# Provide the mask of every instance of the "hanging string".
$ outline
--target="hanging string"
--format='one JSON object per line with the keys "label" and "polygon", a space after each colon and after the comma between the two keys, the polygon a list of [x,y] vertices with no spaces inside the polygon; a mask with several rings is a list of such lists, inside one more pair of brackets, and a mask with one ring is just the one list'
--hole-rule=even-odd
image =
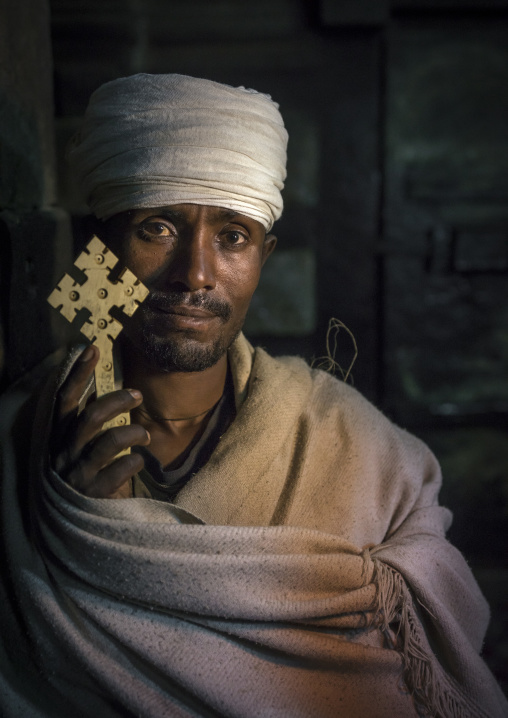
{"label": "hanging string", "polygon": [[[319,368],[332,374],[339,372],[344,382],[347,382],[350,377],[352,385],[354,383],[351,373],[352,368],[358,356],[358,347],[354,336],[352,332],[343,322],[333,316],[330,320],[326,336],[326,356],[320,357],[313,360],[311,364],[312,368]],[[354,355],[346,372],[335,358],[338,346],[338,338],[341,329],[345,330],[351,339],[354,350]]]}

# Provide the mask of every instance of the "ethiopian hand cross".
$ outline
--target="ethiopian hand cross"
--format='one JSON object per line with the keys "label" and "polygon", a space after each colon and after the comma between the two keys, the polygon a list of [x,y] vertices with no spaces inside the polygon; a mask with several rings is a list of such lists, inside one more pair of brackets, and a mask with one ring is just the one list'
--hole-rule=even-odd
{"label": "ethiopian hand cross", "polygon": [[[95,384],[97,397],[115,390],[115,384],[113,360],[113,342],[122,330],[122,324],[110,314],[111,308],[116,307],[122,310],[127,315],[131,317],[150,292],[129,269],[123,268],[115,282],[110,277],[111,272],[119,260],[95,235],[74,263],[87,277],[81,284],[66,273],[48,298],[49,303],[60,311],[69,322],[73,321],[80,310],[86,309],[90,315],[81,328],[81,332],[100,349],[100,360],[95,370]],[[130,424],[130,413],[124,413],[103,425],[103,429]]]}

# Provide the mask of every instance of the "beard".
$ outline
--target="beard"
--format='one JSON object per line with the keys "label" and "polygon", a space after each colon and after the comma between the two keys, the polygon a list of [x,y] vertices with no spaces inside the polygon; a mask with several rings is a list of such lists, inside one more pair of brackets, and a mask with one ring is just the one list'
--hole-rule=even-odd
{"label": "beard", "polygon": [[147,331],[142,332],[142,344],[138,347],[147,363],[155,369],[164,373],[175,372],[182,372],[187,373],[203,371],[215,365],[227,351],[241,331],[241,325],[234,334],[227,337],[220,335],[215,338],[213,342],[205,344],[182,334],[175,341],[155,336]]}
{"label": "beard", "polygon": [[[232,316],[232,308],[227,302],[204,295],[184,295],[178,292],[163,292],[153,291],[136,312],[136,324],[138,328],[136,340],[129,340],[135,344],[137,352],[141,354],[143,361],[157,371],[166,373],[173,372],[191,373],[203,371],[215,365],[227,351],[240,332],[244,321],[243,316],[229,328],[225,326]],[[172,330],[171,338],[160,334],[161,309],[169,311],[174,306],[195,307],[209,311],[221,320],[221,329],[211,341],[206,342],[200,341],[194,330]]]}

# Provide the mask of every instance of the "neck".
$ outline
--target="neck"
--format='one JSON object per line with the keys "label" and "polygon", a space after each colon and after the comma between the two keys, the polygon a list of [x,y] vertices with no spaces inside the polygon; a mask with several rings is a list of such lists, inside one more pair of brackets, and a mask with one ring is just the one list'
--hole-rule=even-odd
{"label": "neck", "polygon": [[183,419],[191,423],[200,422],[206,412],[218,402],[223,393],[227,370],[227,354],[223,355],[217,364],[200,372],[163,372],[148,365],[132,347],[124,348],[124,379],[124,385],[138,389],[144,396],[138,423],[151,423],[149,419],[158,423],[163,419]]}

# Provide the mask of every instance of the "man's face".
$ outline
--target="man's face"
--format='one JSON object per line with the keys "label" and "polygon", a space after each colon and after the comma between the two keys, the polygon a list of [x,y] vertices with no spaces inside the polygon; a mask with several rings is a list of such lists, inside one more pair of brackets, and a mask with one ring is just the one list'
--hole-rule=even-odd
{"label": "man's face", "polygon": [[201,371],[215,364],[223,355],[241,330],[252,295],[258,283],[262,265],[275,246],[276,239],[271,235],[265,236],[265,229],[259,222],[233,211],[204,205],[181,204],[161,208],[133,210],[116,215],[106,223],[104,237],[107,243],[120,259],[150,290],[150,294],[131,319],[124,322],[125,335],[150,366],[163,371]]}

